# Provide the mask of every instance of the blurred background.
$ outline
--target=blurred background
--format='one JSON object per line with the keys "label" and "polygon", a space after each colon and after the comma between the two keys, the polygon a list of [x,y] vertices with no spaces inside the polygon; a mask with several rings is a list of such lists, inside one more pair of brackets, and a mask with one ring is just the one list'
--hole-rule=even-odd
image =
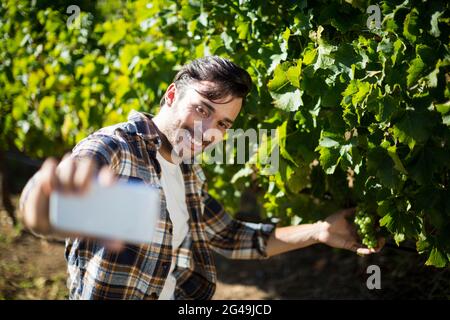
{"label": "blurred background", "polygon": [[[352,253],[316,246],[263,261],[230,261],[216,255],[219,283],[215,299],[449,299],[450,295],[449,172],[449,22],[447,1],[380,1],[382,29],[370,29],[368,8],[375,1],[238,1],[162,0],[46,1],[4,0],[0,7],[0,299],[63,299],[67,297],[63,240],[38,238],[23,228],[17,216],[18,197],[27,180],[37,171],[45,157],[60,157],[84,137],[102,127],[126,120],[127,114],[134,109],[156,114],[162,95],[180,66],[195,58],[215,54],[231,59],[249,71],[255,84],[245,107],[245,116],[239,116],[237,128],[276,128],[281,136],[281,169],[274,178],[261,174],[264,165],[211,165],[206,168],[212,193],[238,218],[250,221],[278,220],[283,225],[314,221],[338,209],[364,201],[371,215],[387,216],[381,200],[393,201],[389,210],[414,210],[406,222],[386,223],[389,246],[376,256],[362,258]],[[336,146],[322,143],[325,129],[352,140],[356,128],[365,140],[328,154]],[[370,291],[366,285],[368,265],[380,265],[382,289]],[[373,177],[379,184],[367,185],[368,177]]]}

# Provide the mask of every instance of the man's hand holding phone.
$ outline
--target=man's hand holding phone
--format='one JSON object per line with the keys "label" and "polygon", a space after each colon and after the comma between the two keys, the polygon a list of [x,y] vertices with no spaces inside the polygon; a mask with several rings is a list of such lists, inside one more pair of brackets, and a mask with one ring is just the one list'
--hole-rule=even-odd
{"label": "man's hand holding phone", "polygon": [[144,241],[148,243],[153,233],[159,213],[159,201],[157,190],[144,186],[126,186],[122,183],[118,183],[112,170],[108,167],[104,167],[98,170],[94,160],[88,159],[76,160],[69,156],[65,156],[59,165],[55,159],[47,159],[37,174],[35,180],[23,205],[23,219],[26,226],[37,233],[45,235],[52,234],[64,237],[100,238],[108,248],[114,250],[121,250],[125,241],[130,240],[134,242]]}

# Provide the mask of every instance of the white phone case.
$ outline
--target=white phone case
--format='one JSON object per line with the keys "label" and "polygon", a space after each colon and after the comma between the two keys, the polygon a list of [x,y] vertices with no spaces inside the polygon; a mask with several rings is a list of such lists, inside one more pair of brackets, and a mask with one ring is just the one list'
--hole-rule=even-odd
{"label": "white phone case", "polygon": [[151,243],[156,225],[160,215],[160,192],[158,188],[150,187],[142,183],[126,183],[120,181],[109,187],[103,187],[94,181],[88,193],[84,195],[72,195],[55,192],[50,195],[50,223],[57,230],[77,233],[83,235],[99,238],[120,240],[125,242],[138,244],[145,243]]}

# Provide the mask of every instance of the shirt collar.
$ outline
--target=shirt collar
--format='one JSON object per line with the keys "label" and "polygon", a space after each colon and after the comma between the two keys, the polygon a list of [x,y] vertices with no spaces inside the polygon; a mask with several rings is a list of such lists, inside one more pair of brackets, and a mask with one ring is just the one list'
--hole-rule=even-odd
{"label": "shirt collar", "polygon": [[133,109],[128,116],[128,121],[133,123],[137,134],[142,137],[145,141],[153,143],[157,150],[161,147],[161,139],[159,135],[158,130],[155,124],[152,119],[154,117],[151,113],[139,112]]}

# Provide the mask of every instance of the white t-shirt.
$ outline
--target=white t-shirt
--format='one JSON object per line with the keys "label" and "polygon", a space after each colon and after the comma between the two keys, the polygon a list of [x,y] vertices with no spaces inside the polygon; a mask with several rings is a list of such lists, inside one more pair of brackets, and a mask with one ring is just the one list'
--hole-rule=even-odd
{"label": "white t-shirt", "polygon": [[179,166],[168,161],[161,156],[159,152],[158,152],[156,157],[161,166],[161,183],[166,199],[168,212],[173,225],[173,232],[172,245],[174,254],[174,258],[171,264],[170,270],[159,299],[162,300],[167,300],[174,299],[174,293],[176,285],[176,280],[173,275],[173,271],[175,266],[175,253],[187,235],[189,229],[188,224],[189,216],[185,199],[185,189],[183,176]]}

